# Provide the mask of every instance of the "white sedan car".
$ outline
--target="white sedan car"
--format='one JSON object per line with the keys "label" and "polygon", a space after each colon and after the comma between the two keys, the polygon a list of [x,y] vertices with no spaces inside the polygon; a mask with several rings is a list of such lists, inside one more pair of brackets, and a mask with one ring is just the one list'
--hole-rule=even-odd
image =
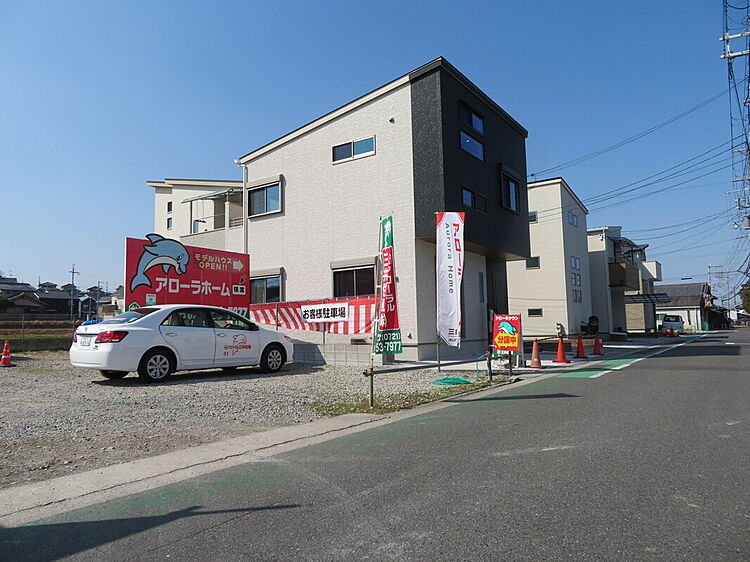
{"label": "white sedan car", "polygon": [[277,332],[261,328],[243,317],[225,309],[198,305],[157,305],[132,310],[101,323],[79,326],[74,334],[70,354],[72,366],[98,369],[104,377],[112,379],[122,378],[132,371],[136,371],[144,382],[162,381],[174,371],[218,368],[231,369],[242,366],[260,365],[263,371],[276,372],[293,357],[293,345],[290,338]]}

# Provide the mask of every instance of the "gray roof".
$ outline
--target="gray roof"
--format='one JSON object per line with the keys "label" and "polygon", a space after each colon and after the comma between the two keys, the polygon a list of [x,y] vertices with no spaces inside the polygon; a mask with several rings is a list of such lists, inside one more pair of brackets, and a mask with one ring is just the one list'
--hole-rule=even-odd
{"label": "gray roof", "polygon": [[37,289],[29,284],[28,283],[8,282],[2,282],[0,285],[0,291],[8,291],[31,292],[35,292]]}
{"label": "gray roof", "polygon": [[654,291],[667,293],[672,299],[672,303],[660,303],[656,305],[659,308],[692,307],[700,307],[705,295],[710,295],[710,286],[706,283],[684,283],[680,284],[659,284],[654,286]]}
{"label": "gray roof", "polygon": [[39,298],[43,300],[70,300],[76,297],[72,297],[70,293],[66,291],[51,291],[49,292],[38,292]]}

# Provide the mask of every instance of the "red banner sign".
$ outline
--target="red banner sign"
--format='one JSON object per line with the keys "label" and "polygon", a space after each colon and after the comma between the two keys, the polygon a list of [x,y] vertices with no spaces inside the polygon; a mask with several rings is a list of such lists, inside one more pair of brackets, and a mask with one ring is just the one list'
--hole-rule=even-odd
{"label": "red banner sign", "polygon": [[177,240],[165,238],[157,234],[148,234],[146,240],[126,238],[125,293],[125,310],[139,307],[158,304],[202,304],[228,308],[240,313],[247,314],[250,296],[250,266],[249,255],[245,254],[183,245]]}
{"label": "red banner sign", "polygon": [[492,346],[493,350],[508,352],[516,352],[520,351],[521,339],[521,319],[520,315],[506,314],[508,315],[495,315],[493,321],[493,333]]}

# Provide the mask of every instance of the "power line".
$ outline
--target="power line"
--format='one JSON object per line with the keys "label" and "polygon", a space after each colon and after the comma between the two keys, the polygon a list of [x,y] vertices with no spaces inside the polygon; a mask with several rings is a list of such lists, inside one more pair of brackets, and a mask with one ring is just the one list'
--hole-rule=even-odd
{"label": "power line", "polygon": [[576,165],[621,147],[640,139],[692,113],[725,95],[729,90],[725,89],[687,110],[643,131],[604,148],[584,155],[555,166],[530,174],[529,177],[534,177],[556,171]]}

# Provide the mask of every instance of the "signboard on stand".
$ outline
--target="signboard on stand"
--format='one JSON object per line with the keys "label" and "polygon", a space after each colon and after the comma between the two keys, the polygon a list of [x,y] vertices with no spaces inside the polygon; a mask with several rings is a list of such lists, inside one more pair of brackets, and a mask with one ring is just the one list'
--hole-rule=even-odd
{"label": "signboard on stand", "polygon": [[522,334],[521,329],[521,315],[509,314],[504,315],[495,315],[493,321],[493,328],[492,347],[493,351],[517,354],[521,349]]}
{"label": "signboard on stand", "polygon": [[144,239],[126,238],[125,269],[125,310],[159,304],[200,304],[222,307],[246,315],[248,310],[250,290],[250,266],[249,255],[240,253],[184,245],[177,240],[165,238],[153,232]]}

